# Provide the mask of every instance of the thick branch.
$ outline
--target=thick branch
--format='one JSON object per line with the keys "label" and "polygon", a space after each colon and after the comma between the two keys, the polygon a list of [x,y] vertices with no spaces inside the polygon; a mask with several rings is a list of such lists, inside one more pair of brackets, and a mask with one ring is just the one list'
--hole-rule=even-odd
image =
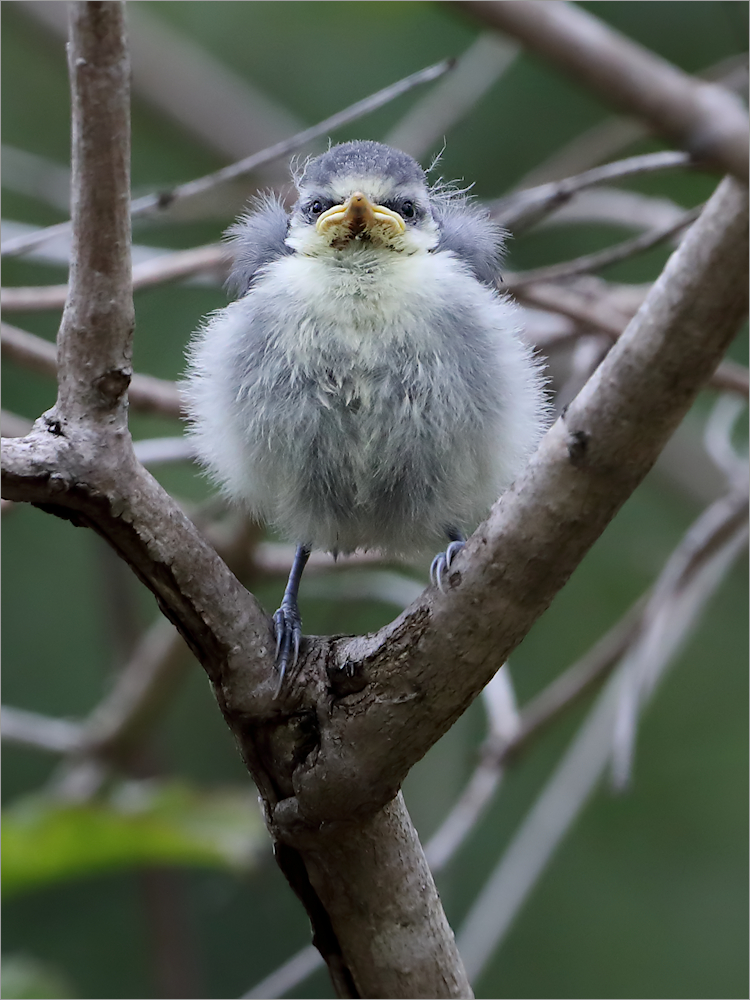
{"label": "thick branch", "polygon": [[702,215],[673,256],[633,321],[584,389],[549,432],[527,470],[496,506],[454,563],[449,594],[432,591],[376,636],[339,641],[333,649],[337,665],[361,671],[361,691],[334,702],[320,734],[320,748],[291,776],[296,798],[280,803],[287,820],[320,820],[347,810],[371,809],[375,799],[388,800],[415,761],[449,728],[525,635],[621,505],[644,477],[732,339],[745,312],[747,300],[747,191],[727,179],[721,184]]}
{"label": "thick branch", "polygon": [[70,4],[70,40],[68,52],[72,99],[72,214],[73,234],[69,292],[58,337],[59,392],[57,409],[62,420],[85,421],[106,414],[113,429],[126,430],[127,418],[125,394],[131,377],[133,313],[130,252],[130,150],[129,65],[122,3],[110,2],[95,3],[77,2]]}
{"label": "thick branch", "polygon": [[[305,866],[300,875],[308,882],[334,925],[345,966],[352,971],[356,993],[344,993],[339,986],[339,996],[469,998],[473,995],[423,852],[400,793],[392,802],[365,821],[354,824],[335,824],[316,832],[303,852]],[[293,870],[286,872],[292,881],[296,875]],[[289,853],[294,866],[296,850]]]}
{"label": "thick branch", "polygon": [[697,80],[626,37],[574,4],[542,0],[459,0],[459,6],[469,11],[483,22],[511,35],[616,107],[645,120],[659,132],[689,151],[694,157],[748,181],[748,129],[746,112],[739,98],[720,86]]}

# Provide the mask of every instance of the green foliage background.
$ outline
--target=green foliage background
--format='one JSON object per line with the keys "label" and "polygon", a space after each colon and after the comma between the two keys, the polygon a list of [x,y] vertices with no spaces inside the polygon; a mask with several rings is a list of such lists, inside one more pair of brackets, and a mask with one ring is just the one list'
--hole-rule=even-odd
{"label": "green foliage background", "polygon": [[[741,997],[747,995],[747,782],[746,577],[738,568],[722,589],[643,720],[632,787],[618,798],[602,788],[567,838],[476,988],[479,997]],[[186,35],[309,124],[423,66],[466,50],[479,29],[451,4],[420,2],[150,2],[137,4]],[[158,614],[150,595],[118,568],[97,537],[31,508],[14,510],[4,530],[4,702],[53,715],[80,717],[93,707],[110,685],[115,662],[108,590],[116,585],[142,625]],[[18,974],[40,962],[40,982],[68,982],[77,997],[154,997],[152,942],[136,850],[130,860],[15,893],[5,905],[3,950],[14,958],[5,996],[61,996],[63,987],[19,985]],[[513,658],[513,675],[521,702],[535,693],[607,628],[654,577],[699,509],[654,473],[617,518]],[[236,997],[310,940],[306,919],[262,842],[259,859],[239,874],[228,864],[176,849],[187,936],[196,973],[196,996]],[[475,182],[479,197],[497,197],[566,141],[610,114],[610,110],[534,58],[522,55],[465,120],[447,135],[442,174]],[[2,4],[3,142],[65,164],[69,155],[69,97],[63,45],[27,16],[23,3]],[[151,768],[200,789],[231,787],[255,801],[252,789],[199,666],[194,666],[148,748]],[[747,47],[747,3],[612,3],[582,5],[688,71],[698,71]],[[583,707],[539,740],[508,775],[500,797],[438,882],[450,921],[456,928],[582,716]],[[204,314],[226,301],[219,287],[167,286],[136,293],[135,369],[174,379],[182,371],[185,342]],[[404,791],[417,828],[427,838],[454,801],[473,766],[485,723],[476,704],[414,770]],[[136,194],[185,181],[225,162],[137,97],[133,109],[133,181]],[[604,245],[618,235],[611,227],[557,228],[517,239],[510,244],[509,266],[519,269],[570,257]],[[336,602],[316,595],[312,578],[302,590],[305,627],[311,634],[375,629],[394,615],[387,605]],[[10,746],[4,752],[3,800],[9,805],[42,788],[58,766],[48,756]],[[3,407],[32,419],[55,401],[52,382],[6,364]],[[136,229],[136,241],[184,248],[217,239],[229,218]],[[632,186],[694,205],[710,194],[716,178],[696,173],[640,180]],[[381,138],[418,96],[409,95],[332,138]],[[4,190],[3,217],[46,225],[64,217],[41,201]],[[63,270],[13,259],[4,265],[4,285],[64,282]],[[659,249],[611,273],[620,280],[644,281],[657,275],[667,252]],[[159,478],[181,497],[200,499],[207,489],[192,470],[172,470]],[[54,314],[30,314],[9,319],[52,340],[58,319]],[[133,417],[136,437],[178,432],[168,421]],[[291,995],[312,998],[332,995],[322,971]],[[280,580],[257,594],[269,610],[275,607],[284,586]],[[93,827],[84,824],[68,836],[86,841]],[[712,397],[707,393],[693,415],[696,422]],[[746,362],[745,346],[737,343],[734,356]],[[659,147],[649,140],[632,151]]]}

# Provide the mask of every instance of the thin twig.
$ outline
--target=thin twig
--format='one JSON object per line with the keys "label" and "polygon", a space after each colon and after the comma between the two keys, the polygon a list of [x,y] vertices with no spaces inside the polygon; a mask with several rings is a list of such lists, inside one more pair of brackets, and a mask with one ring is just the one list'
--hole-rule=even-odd
{"label": "thin twig", "polygon": [[648,195],[640,192],[605,185],[577,192],[576,197],[540,221],[539,228],[597,223],[611,224],[630,230],[643,232],[678,222],[684,212],[684,207],[667,198]]}
{"label": "thin twig", "polygon": [[[500,943],[558,845],[599,781],[612,754],[612,734],[622,698],[624,673],[622,667],[612,677],[507,848],[472,906],[459,935],[459,943],[470,977],[477,978]],[[671,579],[671,586],[681,588],[692,603],[691,614],[682,616],[678,622],[678,630],[684,634],[695,625],[699,613],[728,571],[746,538],[746,528],[732,516],[733,527],[727,532],[727,521],[714,525],[716,531],[710,538],[704,535],[702,554],[683,563],[683,570],[678,579]],[[654,603],[663,606],[665,595],[661,583],[671,577],[673,566],[671,560],[654,588],[648,607],[644,611],[644,622],[650,618]],[[662,670],[676,649],[676,642],[663,648]],[[675,552],[675,556],[683,549],[684,541]]]}
{"label": "thin twig", "polygon": [[[532,284],[518,286],[513,295],[522,303],[563,315],[587,327],[603,331],[616,339],[621,335],[638,307],[626,313],[615,304],[609,295],[606,283],[593,278],[587,278],[585,282],[580,281],[563,285],[550,282],[536,282]],[[504,275],[504,280],[513,281],[513,275]],[[641,291],[642,300],[646,298],[646,290]]]}
{"label": "thin twig", "polygon": [[[0,324],[2,356],[40,374],[55,377],[57,373],[57,350],[54,344],[26,331],[6,323]],[[183,412],[178,391],[175,383],[146,374],[134,374],[131,379],[128,394],[129,402],[133,409],[166,417],[179,418]]]}
{"label": "thin twig", "polygon": [[[137,290],[206,272],[215,272],[217,283],[224,279],[227,269],[227,248],[221,244],[210,244],[205,246],[158,255],[134,265],[132,272],[133,289]],[[63,307],[68,293],[68,285],[63,284],[47,286],[4,286],[0,291],[0,304],[4,312],[22,312],[54,310]]]}
{"label": "thin twig", "polygon": [[479,762],[456,803],[425,846],[426,855],[433,871],[438,871],[450,861],[480,819],[497,791],[506,767],[517,760],[523,753],[559,716],[578,703],[612,671],[636,633],[642,616],[646,600],[642,599],[579,660],[560,675],[520,711],[517,732],[510,738],[504,738],[491,730],[481,749]]}
{"label": "thin twig", "polygon": [[746,367],[730,360],[724,360],[718,367],[711,379],[710,384],[718,390],[730,391],[742,395],[746,398],[750,395],[750,374]]}
{"label": "thin twig", "polygon": [[[613,284],[592,276],[561,284],[541,281],[513,288],[513,296],[523,304],[564,316],[576,322],[580,327],[546,338],[538,344],[544,351],[584,334],[587,328],[601,331],[616,339],[622,334],[648,293],[650,286],[630,286]],[[746,367],[730,360],[722,360],[708,381],[710,386],[721,391],[729,391],[747,397],[750,393],[750,374]],[[503,284],[513,282],[515,275],[506,273]]]}
{"label": "thin twig", "polygon": [[[260,91],[248,80],[235,73],[209,50],[139,4],[132,4],[128,10],[128,27],[132,68],[132,89],[198,139],[202,146],[215,150],[232,160],[248,155],[251,150],[266,146],[298,131],[302,123],[283,106]],[[56,3],[40,3],[35,0],[21,0],[21,4],[29,15],[63,38],[68,37],[64,5]]]}
{"label": "thin twig", "polygon": [[672,169],[685,168],[693,165],[689,154],[682,151],[661,151],[621,159],[554,181],[516,191],[492,202],[490,208],[493,218],[500,224],[518,233],[536,224],[542,219],[565,204],[575,195],[589,188],[630,177]]}
{"label": "thin twig", "polygon": [[661,574],[644,614],[641,632],[621,664],[622,683],[612,737],[613,783],[620,790],[629,782],[640,710],[662,676],[695,627],[700,612],[722,579],[747,537],[748,502],[746,476],[740,488],[721,498],[703,512],[674,551]]}
{"label": "thin twig", "polygon": [[746,401],[733,396],[721,394],[716,402],[706,422],[703,441],[707,453],[715,465],[724,475],[727,482],[738,487],[743,482],[747,481],[748,467],[747,456],[741,457],[733,447],[732,438],[739,416],[746,408]]}
{"label": "thin twig", "polygon": [[[589,168],[610,159],[625,148],[650,135],[652,131],[646,123],[636,119],[618,116],[609,118],[578,135],[561,148],[556,150],[546,161],[536,166],[523,177],[516,187],[520,189],[543,184]],[[721,61],[708,67],[698,75],[708,81],[717,83],[743,97],[747,92],[747,54],[740,54]]]}
{"label": "thin twig", "polygon": [[654,247],[676,235],[696,220],[702,209],[702,205],[683,213],[678,221],[652,230],[599,251],[553,265],[505,276],[504,283],[511,292],[523,286],[548,281],[557,281],[584,273],[595,272],[613,264],[620,262]]}
{"label": "thin twig", "polygon": [[0,414],[0,425],[2,429],[2,435],[5,437],[23,437],[30,431],[33,424],[31,420],[6,410],[2,410]]}
{"label": "thin twig", "polygon": [[[367,115],[415,88],[438,79],[453,68],[454,60],[448,59],[417,72],[379,91],[320,122],[316,125],[253,155],[212,173],[169,190],[144,196],[133,201],[131,205],[131,218],[162,212],[177,202],[200,195],[217,186],[245,175],[263,166],[300,149],[315,139]],[[18,255],[61,233],[67,233],[70,223],[66,222],[8,242],[0,248],[0,255]]]}
{"label": "thin twig", "polygon": [[2,708],[1,725],[2,739],[9,742],[58,754],[68,754],[78,751],[82,744],[83,726],[63,719],[50,717],[37,713],[5,705]]}

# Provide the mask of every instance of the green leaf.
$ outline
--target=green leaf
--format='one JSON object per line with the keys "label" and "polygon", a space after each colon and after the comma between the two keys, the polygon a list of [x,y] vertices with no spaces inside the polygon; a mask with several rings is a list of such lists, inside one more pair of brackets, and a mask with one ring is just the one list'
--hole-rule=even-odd
{"label": "green leaf", "polygon": [[250,871],[262,845],[268,842],[257,806],[248,790],[199,791],[181,783],[131,782],[119,786],[108,798],[75,805],[41,794],[23,798],[5,810],[2,825],[3,893],[5,897],[58,881],[137,866],[168,865],[215,867],[239,871]]}

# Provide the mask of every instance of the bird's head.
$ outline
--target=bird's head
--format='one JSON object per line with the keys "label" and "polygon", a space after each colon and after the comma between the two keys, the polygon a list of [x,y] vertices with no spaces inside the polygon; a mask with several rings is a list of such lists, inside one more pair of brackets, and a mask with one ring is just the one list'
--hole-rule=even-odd
{"label": "bird's head", "polygon": [[425,174],[419,164],[405,153],[373,141],[354,141],[332,147],[328,152],[308,162],[297,183],[299,198],[293,210],[287,244],[296,251],[308,256],[341,256],[366,247],[387,252],[411,254],[432,249],[437,245],[439,233],[431,208],[429,191]]}

